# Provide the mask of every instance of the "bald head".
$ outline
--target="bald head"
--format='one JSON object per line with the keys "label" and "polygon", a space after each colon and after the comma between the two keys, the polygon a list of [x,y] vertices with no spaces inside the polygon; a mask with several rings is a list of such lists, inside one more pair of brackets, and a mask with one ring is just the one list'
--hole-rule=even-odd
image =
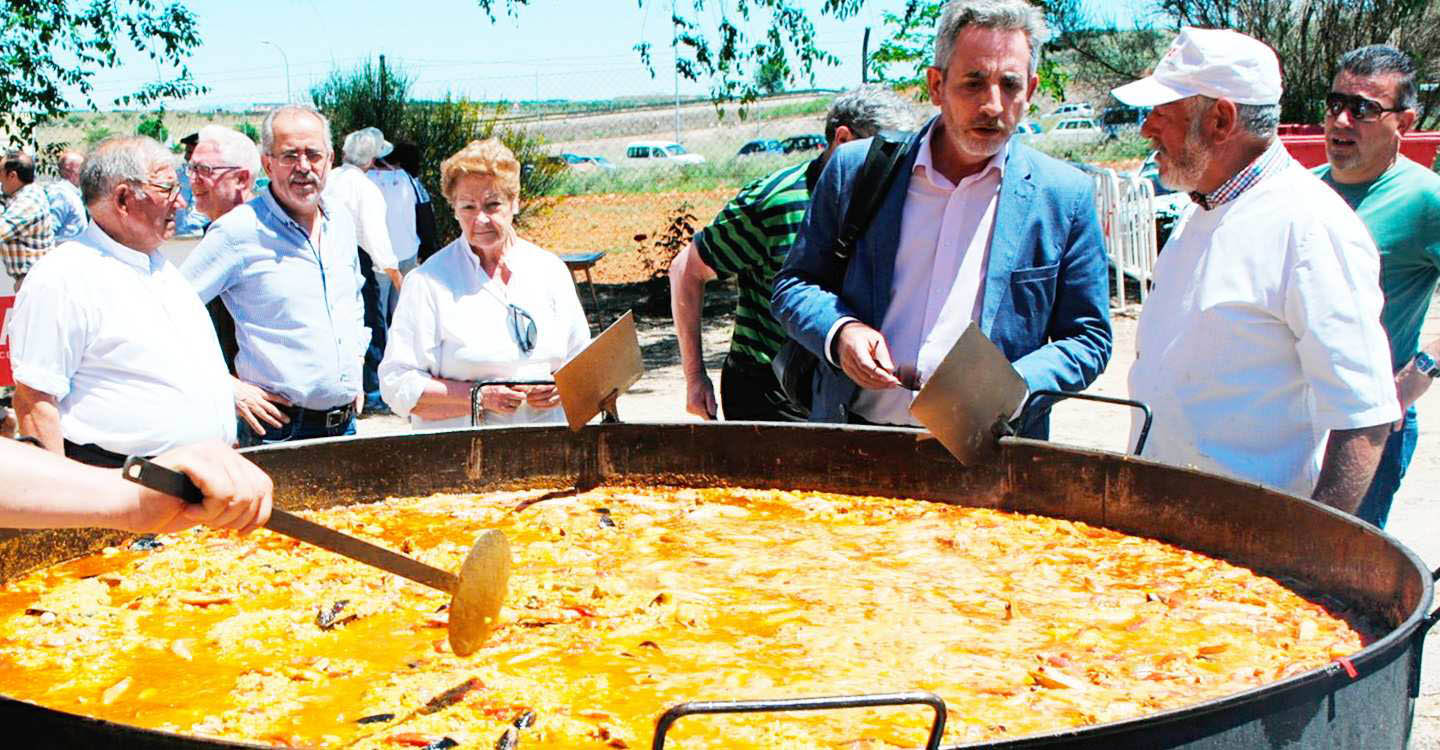
{"label": "bald head", "polygon": [[57,163],[59,176],[77,186],[79,185],[79,174],[84,158],[83,154],[73,149],[67,149],[61,153]]}
{"label": "bald head", "polygon": [[4,153],[3,161],[0,161],[0,189],[7,195],[11,195],[27,185],[32,184],[35,178],[35,164],[33,156],[20,149],[8,149]]}

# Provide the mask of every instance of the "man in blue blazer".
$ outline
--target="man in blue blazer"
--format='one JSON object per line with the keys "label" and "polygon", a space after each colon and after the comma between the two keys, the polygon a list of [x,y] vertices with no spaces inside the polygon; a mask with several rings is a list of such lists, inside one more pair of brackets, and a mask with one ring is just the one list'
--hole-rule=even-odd
{"label": "man in blue blazer", "polygon": [[[1040,12],[1022,0],[956,0],[948,5],[937,26],[935,66],[926,70],[931,99],[942,111],[910,140],[908,152],[876,216],[858,240],[839,290],[825,287],[839,270],[831,253],[870,141],[858,141],[838,149],[822,174],[800,232],[774,285],[773,310],[790,335],[823,360],[815,379],[811,421],[914,425],[908,410],[915,386],[925,381],[972,319],[1013,364],[1030,389],[1083,390],[1103,371],[1110,354],[1108,267],[1090,179],[1078,170],[1010,138],[1037,86],[1038,51],[1047,33]],[[1048,418],[1033,421],[1026,436],[1048,437]]]}

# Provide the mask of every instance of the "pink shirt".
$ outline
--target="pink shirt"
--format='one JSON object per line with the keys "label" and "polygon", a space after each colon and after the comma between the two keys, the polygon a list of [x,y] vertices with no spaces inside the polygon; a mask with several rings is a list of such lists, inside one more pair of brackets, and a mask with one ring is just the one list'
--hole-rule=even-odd
{"label": "pink shirt", "polygon": [[[953,183],[934,167],[931,144],[932,127],[922,138],[904,203],[890,301],[880,328],[899,373],[917,373],[920,385],[927,380],[970,322],[979,318],[991,239],[1008,144],[978,172]],[[916,425],[908,410],[916,392],[901,388],[882,390],[861,389],[851,410],[862,418],[876,423]]]}

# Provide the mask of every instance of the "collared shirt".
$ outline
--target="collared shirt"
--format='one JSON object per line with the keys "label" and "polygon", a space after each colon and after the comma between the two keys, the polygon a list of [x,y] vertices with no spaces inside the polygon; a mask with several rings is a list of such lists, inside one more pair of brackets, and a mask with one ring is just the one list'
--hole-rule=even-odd
{"label": "collared shirt", "polygon": [[[1365,227],[1334,191],[1293,161],[1214,210],[1190,212],[1167,243],[1154,270],[1154,286],[1138,320],[1137,359],[1129,375],[1130,397],[1149,404],[1155,418],[1144,456],[1165,462],[1217,472],[1308,496],[1316,484],[1329,432],[1387,423],[1399,418],[1386,335],[1379,322],[1382,304],[1377,251]],[[1132,446],[1141,423],[1132,424]]]}
{"label": "collared shirt", "polygon": [[23,187],[5,200],[3,211],[0,215],[0,258],[3,262],[7,273],[14,278],[25,276],[39,258],[53,249],[55,245],[54,227],[49,208],[48,198],[43,188],[37,184],[31,183]]}
{"label": "collared shirt", "polygon": [[[406,278],[391,326],[385,356],[379,367],[381,391],[387,404],[399,415],[409,415],[413,426],[422,429],[469,426],[469,415],[445,420],[425,420],[410,414],[432,377],[474,382],[490,379],[549,379],[564,361],[581,350],[590,340],[588,324],[569,271],[558,257],[519,238],[505,254],[511,272],[508,284],[488,275],[463,237],[440,250]],[[486,412],[485,424],[564,423],[563,409],[536,409],[524,403],[512,414]],[[537,339],[530,353],[522,352],[510,324],[510,303],[526,311],[535,321]]]}
{"label": "collared shirt", "polygon": [[[976,173],[953,183],[934,167],[931,136],[933,127],[921,140],[904,202],[890,301],[880,328],[899,373],[915,373],[917,383],[925,383],[971,321],[979,319],[990,244],[1008,144]],[[851,410],[863,419],[882,424],[918,424],[908,411],[916,392],[901,387],[884,390],[860,389]]]}
{"label": "collared shirt", "polygon": [[316,242],[285,212],[269,189],[215,221],[180,269],[205,303],[219,295],[235,320],[238,349],[236,376],[311,410],[331,409],[354,401],[361,389],[361,362],[369,341],[360,294],[362,283],[353,225],[347,212],[331,210],[322,198]]}
{"label": "collared shirt", "polygon": [[189,443],[213,439],[233,445],[235,438],[234,392],[209,317],[190,286],[161,252],[143,253],[121,245],[93,223],[75,240],[66,242],[35,264],[20,292],[10,327],[15,380],[58,399],[62,435],[68,440],[124,454],[152,455]]}
{"label": "collared shirt", "polygon": [[329,172],[324,193],[328,205],[340,208],[350,213],[356,228],[358,246],[365,250],[377,270],[396,269],[398,264],[386,222],[387,209],[385,199],[378,188],[368,179],[363,171],[352,165],[345,164]]}
{"label": "collared shirt", "polygon": [[1206,193],[1194,192],[1188,193],[1192,200],[1204,210],[1213,210],[1235,199],[1265,178],[1290,167],[1294,160],[1289,155],[1280,140],[1276,138],[1264,152],[1246,167],[1238,172],[1213,191]]}
{"label": "collared shirt", "polygon": [[45,189],[48,200],[57,244],[78,236],[88,224],[88,214],[78,187],[67,180],[59,179],[46,185]]}
{"label": "collared shirt", "polygon": [[405,170],[397,169],[371,169],[364,174],[379,189],[385,204],[385,223],[391,242],[391,246],[399,263],[415,259],[419,251],[420,239],[417,233],[415,209],[416,205],[429,199],[424,190]]}

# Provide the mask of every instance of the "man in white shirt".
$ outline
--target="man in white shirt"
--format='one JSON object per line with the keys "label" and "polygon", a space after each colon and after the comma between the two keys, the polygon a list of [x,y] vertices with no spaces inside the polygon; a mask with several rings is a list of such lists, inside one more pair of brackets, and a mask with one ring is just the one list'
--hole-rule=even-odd
{"label": "man in white shirt", "polygon": [[1154,107],[1141,130],[1156,146],[1161,181],[1172,189],[1189,191],[1196,204],[1170,237],[1155,268],[1154,287],[1139,320],[1136,362],[1129,377],[1131,397],[1150,404],[1155,416],[1145,456],[1268,484],[1354,513],[1374,473],[1390,424],[1399,417],[1381,311],[1378,253],[1365,227],[1342,200],[1287,154],[1276,136],[1281,88],[1279,61],[1269,46],[1235,31],[1185,28],[1149,77],[1115,89],[1114,96],[1129,105]]}
{"label": "man in white shirt", "polygon": [[93,465],[118,467],[127,454],[154,455],[185,444],[213,440],[234,444],[233,393],[208,316],[188,283],[158,249],[174,232],[174,213],[181,204],[175,158],[153,139],[136,135],[102,142],[87,158],[81,170],[81,191],[93,221],[79,237],[58,247],[35,263],[19,296],[12,321],[15,403],[22,433],[38,438],[47,449]]}
{"label": "man in white shirt", "polygon": [[393,149],[378,129],[371,127],[350,133],[345,137],[342,147],[342,164],[328,175],[324,196],[330,205],[338,206],[349,212],[355,224],[364,283],[362,290],[366,325],[370,331],[370,341],[366,353],[362,374],[366,411],[385,413],[390,412],[381,398],[377,370],[386,346],[387,318],[379,278],[383,273],[397,294],[403,280],[387,226],[387,209],[385,199],[379,189],[366,175],[376,159]]}

